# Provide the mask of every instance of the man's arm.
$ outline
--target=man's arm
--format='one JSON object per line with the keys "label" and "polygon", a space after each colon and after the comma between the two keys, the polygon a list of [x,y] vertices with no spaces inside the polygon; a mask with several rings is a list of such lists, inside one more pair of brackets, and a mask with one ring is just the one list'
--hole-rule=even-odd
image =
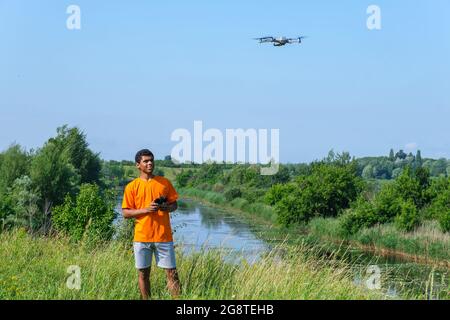
{"label": "man's arm", "polygon": [[150,213],[155,212],[157,211],[159,207],[157,203],[152,202],[150,206],[146,208],[140,209],[135,209],[123,208],[122,210],[122,214],[125,219],[134,218]]}
{"label": "man's arm", "polygon": [[175,201],[171,203],[166,203],[159,205],[157,203],[153,202],[151,203],[150,207],[142,209],[130,209],[126,208],[122,209],[122,213],[124,218],[126,219],[131,218],[135,218],[149,213],[156,212],[159,210],[172,212],[178,209],[177,201]]}

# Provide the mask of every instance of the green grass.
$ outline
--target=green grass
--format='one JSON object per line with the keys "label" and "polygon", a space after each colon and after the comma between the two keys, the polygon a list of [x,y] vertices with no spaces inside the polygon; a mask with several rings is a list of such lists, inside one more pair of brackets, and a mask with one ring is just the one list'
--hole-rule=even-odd
{"label": "green grass", "polygon": [[[23,230],[0,233],[0,299],[139,299],[136,273],[132,251],[130,247],[121,242],[111,242],[99,245],[76,244],[63,237],[30,237]],[[315,258],[310,250],[300,246],[295,249],[280,245],[253,265],[243,261],[237,264],[224,262],[225,251],[219,250],[183,255],[180,247],[176,248],[178,268],[183,290],[182,299],[378,299],[383,297],[379,292],[367,290],[352,283],[349,269],[340,262]],[[165,287],[165,275],[163,271],[153,266],[151,276],[152,296],[156,299],[171,299]],[[67,268],[72,265],[80,266],[81,273],[81,290],[69,289],[66,285],[68,277]]]}
{"label": "green grass", "polygon": [[223,194],[211,191],[207,191],[194,188],[179,188],[178,191],[181,197],[202,201],[209,205],[219,207],[234,212],[243,213],[258,219],[258,222],[269,223],[275,224],[276,214],[273,208],[260,202],[251,203],[245,199],[237,198],[231,201],[226,200]]}

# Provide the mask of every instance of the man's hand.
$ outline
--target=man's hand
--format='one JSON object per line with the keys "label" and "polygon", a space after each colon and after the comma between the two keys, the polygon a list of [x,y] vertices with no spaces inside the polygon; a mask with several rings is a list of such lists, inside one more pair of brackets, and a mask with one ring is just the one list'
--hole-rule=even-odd
{"label": "man's hand", "polygon": [[145,209],[147,213],[151,213],[156,212],[160,209],[160,205],[154,202],[152,202],[149,207]]}

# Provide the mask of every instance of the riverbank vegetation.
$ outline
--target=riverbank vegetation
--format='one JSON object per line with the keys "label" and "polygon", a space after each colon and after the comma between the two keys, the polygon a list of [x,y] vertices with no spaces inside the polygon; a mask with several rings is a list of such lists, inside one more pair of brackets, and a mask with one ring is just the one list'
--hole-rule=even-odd
{"label": "riverbank vegetation", "polygon": [[[205,200],[210,203],[247,212],[281,227],[296,227],[317,238],[321,237],[336,241],[342,240],[369,247],[382,248],[407,255],[423,256],[429,260],[449,260],[449,245],[448,236],[450,221],[450,178],[443,174],[437,177],[431,175],[429,169],[421,165],[422,161],[414,160],[404,166],[395,179],[387,180],[365,179],[360,172],[360,164],[347,153],[337,154],[330,152],[327,158],[310,164],[282,165],[275,176],[263,176],[259,174],[260,165],[236,165],[230,168],[220,164],[206,164],[196,169],[182,169],[176,177],[177,184],[185,196]],[[316,228],[317,221],[326,221],[320,229]],[[415,159],[420,158],[420,151]],[[309,223],[316,220],[316,225]]]}

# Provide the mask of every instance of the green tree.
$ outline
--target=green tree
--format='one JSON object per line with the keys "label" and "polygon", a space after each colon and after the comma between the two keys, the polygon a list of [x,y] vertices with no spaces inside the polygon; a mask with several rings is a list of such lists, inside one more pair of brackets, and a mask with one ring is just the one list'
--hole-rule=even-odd
{"label": "green tree", "polygon": [[31,167],[30,171],[31,179],[37,188],[42,197],[41,203],[42,209],[46,217],[46,226],[50,226],[49,214],[53,205],[58,205],[62,203],[66,194],[70,193],[74,194],[80,181],[79,176],[73,166],[67,158],[67,153],[62,152],[60,147],[53,141],[49,140],[42,148],[38,150],[31,163]]}
{"label": "green tree", "polygon": [[16,144],[12,144],[6,151],[2,153],[2,159],[0,163],[0,195],[6,193],[8,188],[12,186],[13,182],[18,178],[29,173],[29,164],[30,156],[20,145]]}
{"label": "green tree", "polygon": [[13,184],[9,192],[9,196],[13,205],[14,215],[9,218],[14,219],[14,225],[24,227],[32,232],[39,230],[43,225],[45,216],[39,209],[38,205],[40,197],[31,180],[28,176],[23,176],[16,179]]}
{"label": "green tree", "polygon": [[55,143],[62,152],[67,154],[67,158],[70,164],[72,164],[80,177],[80,183],[92,183],[90,182],[98,183],[100,179],[101,166],[101,162],[98,154],[94,154],[88,147],[88,143],[86,139],[86,135],[76,127],[70,128],[66,125],[57,128],[57,135],[55,138],[51,138],[50,141]]}

